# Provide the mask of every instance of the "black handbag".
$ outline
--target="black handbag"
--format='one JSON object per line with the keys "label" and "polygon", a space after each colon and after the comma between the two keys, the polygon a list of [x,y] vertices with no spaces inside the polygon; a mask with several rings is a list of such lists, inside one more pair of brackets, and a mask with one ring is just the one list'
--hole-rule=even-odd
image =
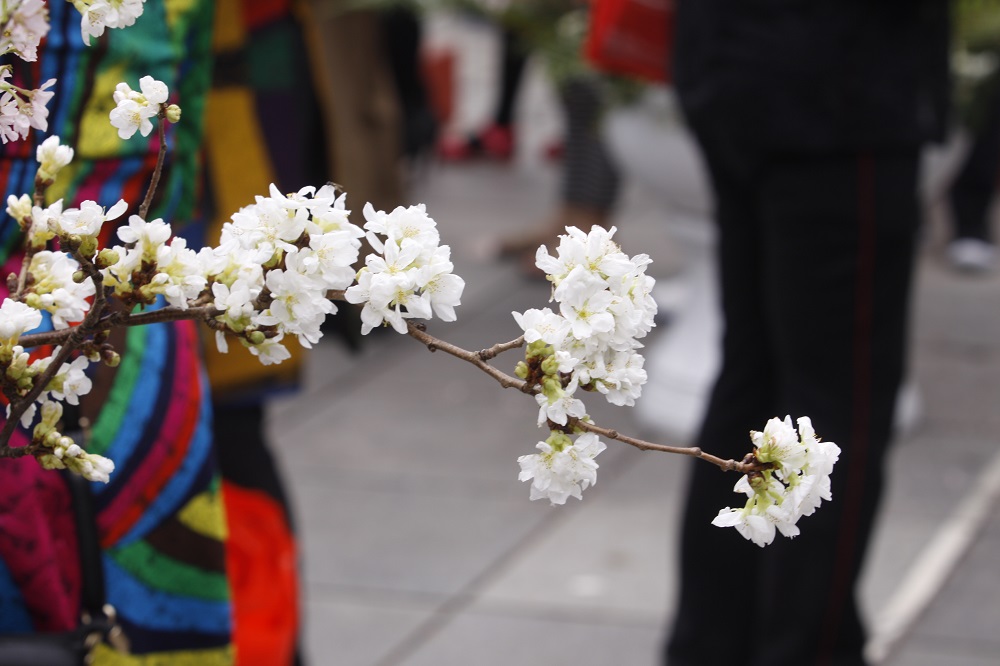
{"label": "black handbag", "polygon": [[106,603],[104,574],[94,508],[88,481],[77,475],[66,472],[65,476],[70,490],[78,539],[81,571],[81,613],[79,626],[71,631],[43,633],[0,634],[0,666],[78,666],[90,664],[93,649],[105,639],[117,648],[127,650],[121,630],[117,624],[115,609]]}

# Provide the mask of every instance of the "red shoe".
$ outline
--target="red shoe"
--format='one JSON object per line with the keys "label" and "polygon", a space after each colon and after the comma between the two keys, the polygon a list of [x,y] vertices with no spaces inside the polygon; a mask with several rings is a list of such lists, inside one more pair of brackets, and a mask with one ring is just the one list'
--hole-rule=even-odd
{"label": "red shoe", "polygon": [[488,127],[479,135],[478,140],[482,153],[489,158],[503,161],[508,160],[512,157],[514,148],[514,134],[511,126],[504,126],[493,124]]}
{"label": "red shoe", "polygon": [[469,160],[474,154],[469,141],[461,137],[450,135],[442,135],[439,139],[436,146],[436,153],[441,160],[448,162],[456,162]]}

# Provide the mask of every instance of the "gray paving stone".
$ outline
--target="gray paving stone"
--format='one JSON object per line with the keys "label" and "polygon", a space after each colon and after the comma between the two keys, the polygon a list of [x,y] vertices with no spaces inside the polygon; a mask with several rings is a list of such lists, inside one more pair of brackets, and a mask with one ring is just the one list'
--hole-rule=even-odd
{"label": "gray paving stone", "polygon": [[458,666],[468,664],[479,666],[509,666],[513,664],[558,666],[624,664],[631,666],[654,666],[661,641],[661,627],[570,622],[540,618],[491,614],[468,613],[457,618],[411,656],[399,662],[399,666]]}
{"label": "gray paving stone", "polygon": [[992,646],[979,646],[963,642],[958,644],[933,640],[914,640],[905,644],[901,650],[886,661],[884,666],[995,666],[1000,660],[1000,653]]}
{"label": "gray paving stone", "polygon": [[386,606],[373,604],[369,601],[352,599],[323,599],[308,601],[304,607],[306,620],[305,631],[305,646],[308,663],[314,666],[369,666],[385,655],[394,645],[434,612],[433,606],[405,605]]}
{"label": "gray paving stone", "polygon": [[1000,661],[1000,578],[997,574],[997,567],[1000,562],[1000,538],[983,537],[976,542],[966,558],[960,564],[933,604],[913,629],[914,640],[949,641],[970,645],[977,644],[982,650],[989,646],[992,654]]}
{"label": "gray paving stone", "polygon": [[472,497],[456,497],[403,493],[348,491],[301,485],[293,491],[301,522],[309,527],[303,532],[306,583],[336,584],[423,593],[454,594],[471,582],[488,564],[516,545],[543,516],[528,503],[487,501]]}
{"label": "gray paving stone", "polygon": [[588,494],[583,502],[568,508],[567,517],[541,538],[529,544],[479,596],[484,607],[519,608],[523,612],[543,608],[593,620],[623,617],[660,624],[668,613],[674,593],[673,568],[675,564],[673,536],[676,532],[678,500],[681,494],[679,481],[685,462],[662,455],[646,458],[630,455],[610,478],[599,478],[600,495]]}

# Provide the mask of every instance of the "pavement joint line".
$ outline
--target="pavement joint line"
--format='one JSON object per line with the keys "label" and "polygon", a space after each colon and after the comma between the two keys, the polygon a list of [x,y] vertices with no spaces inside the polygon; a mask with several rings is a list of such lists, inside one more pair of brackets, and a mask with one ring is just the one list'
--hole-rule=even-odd
{"label": "pavement joint line", "polygon": [[998,451],[977,479],[971,489],[944,522],[913,563],[893,594],[875,619],[871,636],[865,648],[866,657],[873,663],[883,663],[890,656],[944,586],[961,560],[976,540],[994,508],[1000,500],[1000,451]]}

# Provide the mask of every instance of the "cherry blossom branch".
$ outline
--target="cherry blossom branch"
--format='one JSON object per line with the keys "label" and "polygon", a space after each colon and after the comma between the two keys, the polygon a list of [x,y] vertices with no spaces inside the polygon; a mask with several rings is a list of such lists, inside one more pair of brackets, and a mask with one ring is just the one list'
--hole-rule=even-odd
{"label": "cherry blossom branch", "polygon": [[[122,313],[116,313],[105,316],[98,322],[92,326],[88,333],[96,333],[116,327],[129,327],[193,319],[210,319],[221,314],[221,311],[210,305],[186,308],[168,307],[157,310],[132,314]],[[54,345],[63,344],[83,324],[66,329],[25,335],[18,339],[18,344],[26,348],[47,345]]]}
{"label": "cherry blossom branch", "polygon": [[[467,361],[495,379],[504,388],[514,388],[526,394],[534,394],[539,392],[537,388],[518,378],[508,375],[491,365],[477,352],[469,351],[428,334],[422,325],[408,322],[408,334],[425,345],[430,352],[442,351],[457,358]],[[491,350],[483,350],[487,353]]]}
{"label": "cherry blossom branch", "polygon": [[[470,363],[492,377],[504,388],[514,388],[524,393],[533,395],[540,392],[539,387],[502,372],[486,362],[498,354],[523,345],[523,337],[476,352],[467,350],[447,342],[427,333],[423,325],[408,322],[408,334],[423,344],[432,352],[441,351]],[[624,435],[613,429],[604,428],[593,423],[571,417],[566,426],[570,429],[579,429],[627,444],[644,451],[656,451],[684,455],[700,459],[715,465],[724,471],[733,471],[744,473],[759,471],[767,466],[758,462],[750,455],[742,461],[721,458],[705,452],[699,447],[681,447],[657,444]]]}
{"label": "cherry blossom branch", "polygon": [[[38,446],[31,444],[24,447],[10,447],[9,442],[23,415],[41,394],[59,371],[64,363],[95,329],[107,304],[104,289],[101,285],[101,274],[91,261],[79,252],[79,248],[73,248],[72,254],[89,279],[93,280],[96,288],[93,305],[86,315],[82,323],[77,326],[67,329],[68,333],[61,342],[58,353],[54,356],[43,373],[36,378],[30,390],[24,395],[10,403],[10,411],[0,433],[0,457],[19,457],[35,453]],[[33,336],[22,336],[27,339]]]}
{"label": "cherry blossom branch", "polygon": [[756,472],[771,466],[760,463],[750,454],[742,462],[731,459],[726,460],[705,452],[699,447],[681,447],[657,444],[624,435],[613,429],[604,428],[593,423],[574,418],[570,418],[568,427],[586,431],[633,446],[644,451],[656,451],[684,455],[697,458],[715,465],[724,471],[734,471],[742,473]]}

